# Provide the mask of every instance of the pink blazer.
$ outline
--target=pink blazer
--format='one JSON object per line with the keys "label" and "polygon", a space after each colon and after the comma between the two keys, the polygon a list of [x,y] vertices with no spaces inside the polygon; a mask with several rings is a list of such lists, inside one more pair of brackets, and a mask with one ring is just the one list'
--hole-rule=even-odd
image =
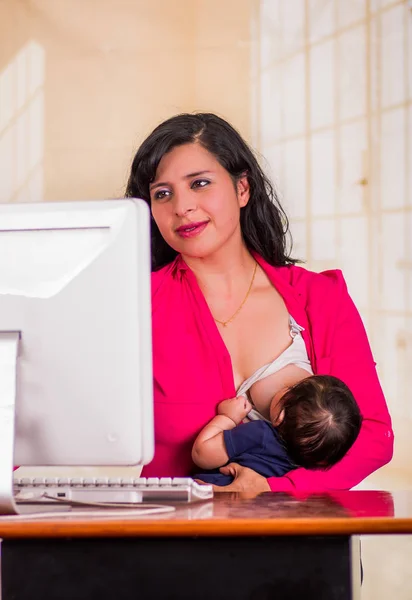
{"label": "pink blazer", "polygon": [[[196,471],[190,456],[192,445],[201,428],[215,415],[217,403],[236,394],[230,357],[194,275],[181,258],[177,257],[173,263],[152,274],[153,362],[154,374],[155,458],[143,471],[144,476],[188,476]],[[296,266],[274,268],[256,254],[256,259],[283,298],[290,313],[304,329],[303,336],[315,374],[331,374],[341,379],[349,386],[357,401],[364,419],[360,435],[354,445],[344,459],[328,471],[313,471],[299,468],[280,478],[269,478],[272,491],[314,491],[348,489],[356,485],[372,472],[390,461],[393,451],[393,435],[390,418],[364,327],[358,312],[348,293],[342,273],[338,270],[315,273]]]}

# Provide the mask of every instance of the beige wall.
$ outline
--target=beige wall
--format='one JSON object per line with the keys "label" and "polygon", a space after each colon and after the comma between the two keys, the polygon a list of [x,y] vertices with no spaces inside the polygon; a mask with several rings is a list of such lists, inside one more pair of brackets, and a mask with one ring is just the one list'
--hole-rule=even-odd
{"label": "beige wall", "polygon": [[[7,125],[9,136],[0,129],[4,153],[12,153],[18,139],[30,137],[42,155],[42,185],[32,194],[16,175],[9,186],[0,186],[0,201],[81,199],[119,196],[123,192],[133,152],[139,143],[159,121],[182,111],[204,110],[214,111],[232,119],[245,135],[249,136],[250,18],[250,0],[229,0],[223,4],[217,0],[84,0],[78,3],[73,0],[4,0],[0,5],[0,72],[11,71],[3,82],[3,88],[11,89],[4,102],[13,104],[13,114]],[[17,88],[30,80],[33,60],[37,66],[37,76],[41,79],[37,110],[21,127],[15,126],[32,98],[27,96],[25,105],[16,107]],[[34,121],[44,118],[44,128],[36,133]],[[22,69],[21,62],[27,62],[27,70]],[[19,169],[28,175],[25,164]],[[24,52],[26,61],[17,60]]]}
{"label": "beige wall", "polygon": [[[412,14],[409,2],[397,0],[262,0],[257,11],[252,73],[255,98],[252,110],[255,116],[253,137],[277,180],[283,201],[290,217],[297,255],[306,259],[309,267],[315,270],[341,268],[367,328],[394,425],[395,435],[395,454],[392,462],[365,480],[359,487],[373,489],[412,489],[411,442],[412,418],[412,178]],[[361,599],[374,600],[391,596],[402,599],[412,598],[412,585],[408,576],[412,537],[366,537],[363,541],[365,576]]]}
{"label": "beige wall", "polygon": [[378,368],[395,426],[395,455],[392,463],[369,478],[363,486],[412,487],[412,471],[410,464],[412,417],[411,387],[412,333],[412,178],[412,12],[406,0],[358,0],[350,2],[314,0],[268,0],[261,3],[257,14],[258,30],[255,40],[257,58],[253,64],[253,78],[257,93],[252,111],[256,113],[255,138],[277,179],[284,204],[290,216],[297,255],[306,259],[309,267],[315,270],[341,268],[368,331]]}
{"label": "beige wall", "polygon": [[196,6],[195,14],[194,67],[194,95],[191,101],[191,110],[199,110],[218,113],[229,120],[249,139],[251,135],[251,104],[250,100],[251,54],[251,33],[253,0],[197,0],[192,3]]}

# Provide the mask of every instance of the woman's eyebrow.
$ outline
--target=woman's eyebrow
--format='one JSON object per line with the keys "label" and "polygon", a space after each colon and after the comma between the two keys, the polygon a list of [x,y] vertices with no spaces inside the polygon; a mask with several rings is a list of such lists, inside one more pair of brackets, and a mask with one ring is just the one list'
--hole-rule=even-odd
{"label": "woman's eyebrow", "polygon": [[201,171],[200,171],[188,174],[183,177],[186,179],[187,179],[198,176],[208,173],[212,173],[212,171],[208,170],[203,170]]}
{"label": "woman's eyebrow", "polygon": [[[188,179],[209,173],[209,174],[213,172],[209,170],[203,170],[201,171],[195,172],[187,174],[183,176],[183,179]],[[150,185],[150,190],[155,189],[155,188],[169,185],[168,182],[157,182]]]}

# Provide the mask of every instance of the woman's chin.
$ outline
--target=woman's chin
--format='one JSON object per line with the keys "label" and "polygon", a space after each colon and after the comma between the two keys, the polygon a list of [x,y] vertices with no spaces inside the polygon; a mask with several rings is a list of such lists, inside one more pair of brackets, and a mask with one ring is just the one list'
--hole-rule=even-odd
{"label": "woman's chin", "polygon": [[218,250],[209,244],[202,243],[200,240],[196,243],[179,244],[179,252],[185,257],[192,259],[205,259],[211,257]]}

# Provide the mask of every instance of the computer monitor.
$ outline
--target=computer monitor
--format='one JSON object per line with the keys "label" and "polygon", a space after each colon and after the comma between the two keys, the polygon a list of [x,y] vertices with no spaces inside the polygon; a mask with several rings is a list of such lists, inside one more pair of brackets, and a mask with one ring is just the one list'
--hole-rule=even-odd
{"label": "computer monitor", "polygon": [[12,478],[13,465],[131,466],[147,464],[152,459],[154,450],[151,334],[150,259],[150,219],[148,206],[143,200],[123,199],[102,201],[8,205],[0,205],[0,507],[3,512],[15,512]]}

